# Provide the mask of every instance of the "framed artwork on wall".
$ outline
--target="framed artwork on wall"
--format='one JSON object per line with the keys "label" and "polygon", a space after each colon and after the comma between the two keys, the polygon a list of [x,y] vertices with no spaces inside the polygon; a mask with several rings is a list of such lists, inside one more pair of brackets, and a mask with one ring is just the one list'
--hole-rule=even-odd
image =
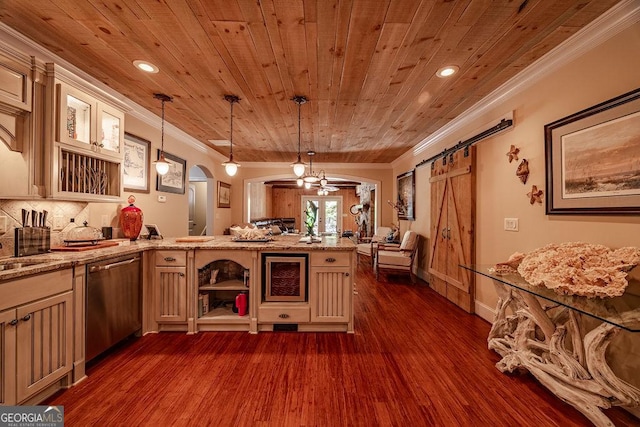
{"label": "framed artwork on wall", "polygon": [[547,193],[546,214],[588,214],[592,215],[615,214],[640,214],[640,88],[561,119],[545,126],[545,143],[546,189]]}
{"label": "framed artwork on wall", "polygon": [[413,221],[415,218],[414,208],[415,190],[415,181],[414,170],[402,174],[397,177],[397,203],[398,219],[403,220],[408,220]]}
{"label": "framed artwork on wall", "polygon": [[[181,194],[185,194],[186,161],[174,155],[170,154],[165,151],[164,154],[165,159],[170,163],[170,165],[168,173],[164,175],[157,175],[157,191]],[[157,149],[157,154],[159,160],[161,150]]]}
{"label": "framed artwork on wall", "polygon": [[122,175],[124,190],[128,192],[150,193],[150,181],[149,177],[150,163],[150,150],[151,144],[149,141],[125,132],[123,148],[123,154]]}
{"label": "framed artwork on wall", "polygon": [[230,208],[230,199],[231,185],[220,181],[218,181],[218,195],[217,199],[218,201],[217,206],[220,208]]}

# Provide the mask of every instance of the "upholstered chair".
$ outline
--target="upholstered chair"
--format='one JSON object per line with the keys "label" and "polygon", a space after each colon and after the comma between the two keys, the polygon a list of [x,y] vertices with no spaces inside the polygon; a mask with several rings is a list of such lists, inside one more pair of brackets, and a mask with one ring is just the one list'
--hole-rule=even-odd
{"label": "upholstered chair", "polygon": [[374,265],[377,281],[380,273],[399,272],[405,272],[409,273],[411,281],[416,282],[412,271],[416,253],[417,252],[419,235],[414,231],[406,231],[400,244],[390,245],[382,243],[378,245]]}
{"label": "upholstered chair", "polygon": [[374,262],[373,260],[379,243],[385,241],[387,237],[392,231],[390,227],[378,227],[375,233],[372,237],[360,239],[357,245],[357,258],[358,264],[360,261],[360,255],[370,257],[373,266]]}

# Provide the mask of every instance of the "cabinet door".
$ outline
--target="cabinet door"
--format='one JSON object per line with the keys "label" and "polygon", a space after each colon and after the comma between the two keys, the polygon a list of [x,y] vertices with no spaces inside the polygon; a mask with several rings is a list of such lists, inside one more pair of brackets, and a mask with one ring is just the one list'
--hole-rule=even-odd
{"label": "cabinet door", "polygon": [[169,322],[185,322],[187,319],[187,290],[186,267],[155,267],[154,296],[156,315],[156,320],[158,323]]}
{"label": "cabinet door", "polygon": [[351,306],[352,284],[351,276],[348,268],[342,267],[322,267],[312,269],[312,276],[309,289],[310,294],[309,301],[311,308],[311,323],[349,323],[351,316]]}
{"label": "cabinet door", "polygon": [[120,153],[124,136],[124,116],[122,112],[103,103],[98,103],[97,114],[97,127],[98,131],[97,140],[100,153],[101,152],[109,151],[115,153]]}
{"label": "cabinet door", "polygon": [[68,292],[33,303],[18,307],[17,312],[18,323],[17,328],[17,396],[19,403],[60,379],[72,369],[73,315],[72,307],[73,301],[73,292]]}
{"label": "cabinet door", "polygon": [[65,84],[57,83],[58,109],[57,125],[56,132],[57,140],[60,142],[89,149],[96,144],[96,127],[95,122],[96,106],[96,102],[93,98],[78,90]]}
{"label": "cabinet door", "polygon": [[17,401],[16,398],[16,365],[15,367],[16,359],[15,355],[16,349],[16,328],[17,318],[15,310],[0,312],[0,405],[15,405]]}

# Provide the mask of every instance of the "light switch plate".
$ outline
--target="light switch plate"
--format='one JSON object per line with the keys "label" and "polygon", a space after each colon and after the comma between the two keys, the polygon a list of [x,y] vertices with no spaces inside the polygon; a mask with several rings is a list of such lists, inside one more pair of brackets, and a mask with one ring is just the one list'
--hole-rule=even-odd
{"label": "light switch plate", "polygon": [[157,199],[158,201],[158,202],[162,203],[166,202],[166,196],[160,195],[159,195]]}
{"label": "light switch plate", "polygon": [[6,233],[7,231],[7,217],[3,215],[4,216],[0,216],[0,233]]}
{"label": "light switch plate", "polygon": [[518,218],[504,218],[504,230],[517,232],[519,229],[519,223]]}

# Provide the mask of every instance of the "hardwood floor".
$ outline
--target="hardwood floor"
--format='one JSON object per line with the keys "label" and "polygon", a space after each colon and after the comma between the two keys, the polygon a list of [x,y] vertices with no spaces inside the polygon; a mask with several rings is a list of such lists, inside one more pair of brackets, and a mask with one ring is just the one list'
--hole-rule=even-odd
{"label": "hardwood floor", "polygon": [[[89,379],[49,399],[48,404],[64,405],[66,426],[114,426],[118,425],[181,426],[191,425],[234,426],[387,426],[590,426],[588,420],[570,406],[563,403],[528,375],[504,375],[494,367],[499,357],[487,349],[488,323],[455,307],[423,284],[411,285],[407,276],[384,276],[384,281],[376,282],[368,265],[362,263],[356,277],[355,314],[355,334],[329,333],[264,332],[257,335],[232,332],[207,332],[189,336],[183,333],[150,334],[123,346],[89,369]],[[638,426],[638,420],[620,409],[606,411],[617,426]]]}

